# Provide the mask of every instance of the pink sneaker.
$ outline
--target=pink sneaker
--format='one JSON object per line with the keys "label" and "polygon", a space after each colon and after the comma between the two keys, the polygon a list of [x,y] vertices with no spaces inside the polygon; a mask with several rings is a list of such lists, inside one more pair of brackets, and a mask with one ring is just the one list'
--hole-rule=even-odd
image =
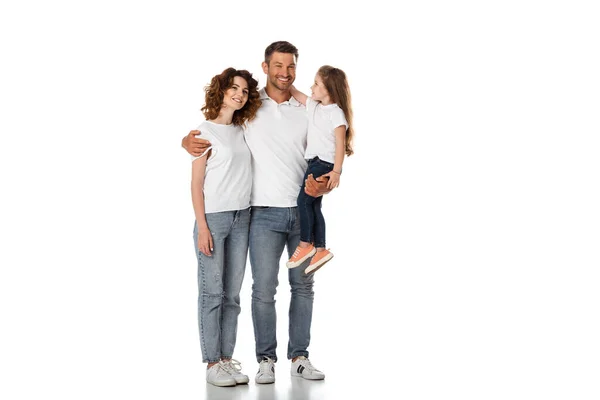
{"label": "pink sneaker", "polygon": [[305,270],[305,274],[309,274],[313,273],[333,258],[333,254],[328,250],[317,251],[312,259],[309,265]]}
{"label": "pink sneaker", "polygon": [[297,267],[310,257],[316,253],[316,249],[312,244],[307,247],[303,248],[303,247],[298,246],[292,256],[285,265],[289,268],[293,268]]}

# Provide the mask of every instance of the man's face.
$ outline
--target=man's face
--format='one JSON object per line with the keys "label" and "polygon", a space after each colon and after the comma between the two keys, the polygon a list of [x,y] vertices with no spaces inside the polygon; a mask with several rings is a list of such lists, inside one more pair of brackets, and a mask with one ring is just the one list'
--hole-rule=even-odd
{"label": "man's face", "polygon": [[274,52],[271,57],[270,61],[268,65],[264,62],[262,63],[263,71],[267,76],[267,85],[271,85],[280,90],[284,91],[289,90],[295,79],[296,60],[294,54],[286,53]]}

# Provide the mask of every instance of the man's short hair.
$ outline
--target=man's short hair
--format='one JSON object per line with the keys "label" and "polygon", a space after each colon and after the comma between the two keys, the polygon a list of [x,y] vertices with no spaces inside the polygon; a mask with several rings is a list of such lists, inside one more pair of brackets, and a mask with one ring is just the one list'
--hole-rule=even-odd
{"label": "man's short hair", "polygon": [[265,63],[269,64],[271,57],[274,52],[293,54],[297,60],[299,55],[298,50],[295,46],[290,43],[286,41],[277,41],[269,45],[265,50]]}

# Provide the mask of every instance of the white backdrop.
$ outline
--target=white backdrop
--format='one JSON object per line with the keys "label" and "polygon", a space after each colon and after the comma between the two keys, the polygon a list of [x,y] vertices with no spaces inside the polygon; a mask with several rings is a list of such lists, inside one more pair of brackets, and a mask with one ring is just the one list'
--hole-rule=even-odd
{"label": "white backdrop", "polygon": [[[152,2],[130,1],[78,2],[4,2],[0,8],[0,173],[2,188],[0,215],[0,399],[64,398],[198,398],[203,377],[196,321],[196,265],[193,251],[189,156],[180,147],[181,138],[202,121],[203,86],[227,66],[248,69],[265,85],[260,65],[267,44],[287,39],[300,49],[296,86],[307,92],[318,66],[329,63],[345,70],[351,84],[356,128],[355,155],[346,159],[341,185],[324,200],[329,245],[337,257],[317,275],[311,359],[328,374],[333,399],[382,389],[407,399],[554,398],[597,399],[600,354],[599,291],[600,190],[599,185],[600,27],[592,1],[406,2],[392,6],[382,1],[351,4],[344,2]],[[248,268],[236,355],[252,377],[255,370],[250,306],[250,272]],[[278,298],[280,375],[285,373],[288,285],[282,269]],[[376,387],[363,376],[378,376]],[[355,371],[360,362],[369,372]]]}

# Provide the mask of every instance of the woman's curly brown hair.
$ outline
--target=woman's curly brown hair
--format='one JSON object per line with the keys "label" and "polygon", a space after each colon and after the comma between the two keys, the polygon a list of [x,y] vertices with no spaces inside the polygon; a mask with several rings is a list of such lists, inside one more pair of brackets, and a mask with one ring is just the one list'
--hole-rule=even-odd
{"label": "woman's curly brown hair", "polygon": [[246,70],[237,70],[233,68],[227,68],[220,74],[213,77],[209,85],[204,88],[205,92],[205,104],[201,109],[204,115],[207,120],[213,120],[218,117],[223,104],[224,92],[233,86],[234,77],[239,76],[246,80],[248,84],[248,100],[242,109],[234,111],[232,123],[235,125],[244,125],[245,123],[254,119],[261,104],[258,89],[258,81],[251,76],[253,75]]}

